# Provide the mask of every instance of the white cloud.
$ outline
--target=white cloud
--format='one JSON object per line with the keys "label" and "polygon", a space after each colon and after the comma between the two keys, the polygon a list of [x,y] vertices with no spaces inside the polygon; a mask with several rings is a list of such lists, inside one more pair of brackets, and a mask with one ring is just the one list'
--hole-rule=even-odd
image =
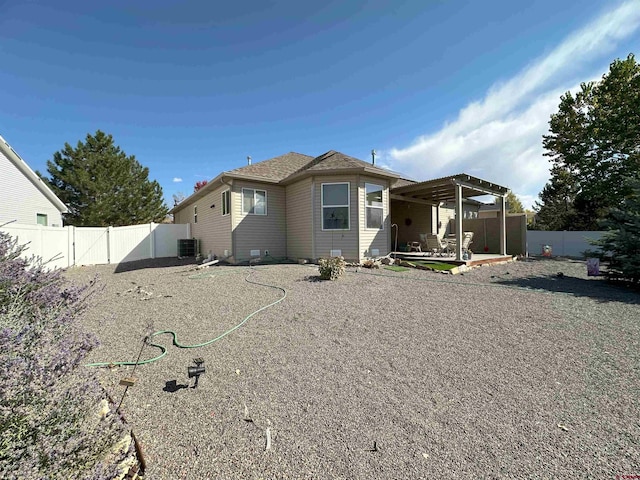
{"label": "white cloud", "polygon": [[174,183],[179,183],[183,181],[183,179],[179,177],[174,177],[173,180]]}
{"label": "white cloud", "polygon": [[[520,198],[526,207],[530,207],[549,176],[549,161],[543,156],[542,135],[547,133],[550,114],[557,110],[561,93],[578,88],[574,79],[581,63],[593,62],[612,50],[618,42],[635,32],[640,25],[640,11],[637,0],[626,2],[570,35],[545,57],[539,59],[505,82],[493,85],[482,100],[470,103],[460,111],[455,121],[445,125],[438,131],[419,137],[412,145],[383,152],[381,160],[393,168],[421,180],[464,172],[510,187]],[[605,71],[590,72],[585,80],[599,78]]]}

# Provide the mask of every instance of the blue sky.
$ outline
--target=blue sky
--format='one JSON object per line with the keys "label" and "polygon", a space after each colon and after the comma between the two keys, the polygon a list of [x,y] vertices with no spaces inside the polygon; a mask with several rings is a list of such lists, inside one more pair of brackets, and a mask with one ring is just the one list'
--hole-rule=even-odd
{"label": "blue sky", "polygon": [[640,51],[640,0],[622,1],[591,0],[485,1],[268,1],[232,2],[178,1],[96,2],[0,1],[0,133],[34,170],[44,171],[53,153],[99,129],[113,135],[116,143],[150,170],[150,178],[160,182],[169,205],[174,193],[192,194],[195,182],[246,164],[248,154],[257,162],[291,151],[314,155],[333,149],[369,161],[372,147],[379,151],[378,163],[418,181],[463,172],[510,187],[529,207],[548,179],[549,162],[542,154],[541,136],[547,131],[549,115],[557,109],[560,94],[586,81],[600,78],[612,60]]}

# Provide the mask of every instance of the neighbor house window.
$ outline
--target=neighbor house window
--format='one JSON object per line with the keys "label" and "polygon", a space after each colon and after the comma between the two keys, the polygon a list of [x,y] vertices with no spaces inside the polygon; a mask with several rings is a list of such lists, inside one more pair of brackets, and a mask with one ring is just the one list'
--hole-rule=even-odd
{"label": "neighbor house window", "polygon": [[371,229],[383,229],[383,187],[379,185],[365,183],[366,201],[366,228]]}
{"label": "neighbor house window", "polygon": [[194,223],[197,223],[198,221],[198,217],[197,206],[194,206]]}
{"label": "neighbor house window", "polygon": [[323,230],[349,230],[349,215],[350,217],[349,196],[350,184],[348,183],[330,183],[322,184],[321,196],[323,225],[322,223]]}
{"label": "neighbor house window", "polygon": [[247,189],[242,188],[242,209],[243,213],[251,215],[267,215],[267,196],[266,191],[263,190]]}
{"label": "neighbor house window", "polygon": [[38,225],[47,226],[48,224],[47,215],[38,213],[37,216],[37,223]]}
{"label": "neighbor house window", "polygon": [[230,212],[230,190],[227,190],[222,192],[222,215],[228,215]]}

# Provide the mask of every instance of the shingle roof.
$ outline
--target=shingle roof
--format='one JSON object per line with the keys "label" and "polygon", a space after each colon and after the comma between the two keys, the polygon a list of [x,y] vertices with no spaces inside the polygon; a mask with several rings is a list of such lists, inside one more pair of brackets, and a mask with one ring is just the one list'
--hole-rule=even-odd
{"label": "shingle roof", "polygon": [[403,178],[399,178],[394,180],[390,186],[390,188],[399,188],[404,186],[411,185],[417,183],[416,181],[411,180]]}
{"label": "shingle roof", "polygon": [[331,150],[315,158],[298,153],[292,152],[267,160],[225,172],[228,176],[238,175],[256,177],[277,182],[281,182],[292,176],[297,176],[307,173],[338,172],[342,170],[366,169],[370,173],[391,177],[397,176],[395,173],[375,166],[369,163],[333,150]]}
{"label": "shingle roof", "polygon": [[[223,172],[216,178],[227,176],[233,178],[242,178],[278,184],[285,184],[298,180],[307,175],[329,172],[334,173],[360,171],[364,173],[383,176],[389,178],[396,178],[400,176],[392,171],[383,169],[353,157],[331,150],[315,158],[310,156],[293,152],[235,169]],[[171,214],[196,200],[214,188],[215,181],[211,181],[204,187],[194,193],[170,211]]]}
{"label": "shingle roof", "polygon": [[314,159],[310,156],[292,152],[267,160],[224,172],[228,174],[245,175],[259,177],[275,181],[280,181],[294,173],[302,169]]}
{"label": "shingle roof", "polygon": [[285,180],[295,179],[307,174],[321,174],[325,172],[338,173],[341,171],[349,171],[360,170],[365,171],[370,174],[375,174],[387,177],[399,177],[396,173],[375,166],[369,163],[333,150],[331,150],[315,158]]}

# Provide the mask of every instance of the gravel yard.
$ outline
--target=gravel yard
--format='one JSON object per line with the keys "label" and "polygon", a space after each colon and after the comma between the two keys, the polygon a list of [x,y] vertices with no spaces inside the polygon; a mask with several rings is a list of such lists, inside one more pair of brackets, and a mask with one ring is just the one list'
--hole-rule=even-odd
{"label": "gravel yard", "polygon": [[[428,271],[351,270],[338,282],[318,281],[316,266],[290,265],[247,267],[213,267],[195,273],[193,265],[163,266],[162,262],[75,268],[66,276],[83,284],[97,274],[103,290],[95,296],[84,323],[102,342],[90,355],[89,361],[136,360],[146,333],[159,330],[174,330],[182,344],[202,343],[235,326],[254,311],[283,297],[280,290],[250,283],[246,279],[285,288],[286,299],[252,317],[244,325],[214,344],[194,349],[177,349],[166,334],[153,339],[169,348],[165,359],[136,368],[137,384],[129,390],[122,409],[144,448],[148,479],[417,478],[614,478],[618,475],[640,475],[640,295],[587,276],[584,262],[546,259],[479,267],[456,277]],[[98,376],[117,401],[123,394],[118,380],[131,374],[132,367],[95,369]],[[204,357],[206,370],[195,390],[185,374],[194,357]],[[159,350],[148,346],[141,352],[144,360],[156,356]],[[272,441],[266,450],[267,430]]]}

